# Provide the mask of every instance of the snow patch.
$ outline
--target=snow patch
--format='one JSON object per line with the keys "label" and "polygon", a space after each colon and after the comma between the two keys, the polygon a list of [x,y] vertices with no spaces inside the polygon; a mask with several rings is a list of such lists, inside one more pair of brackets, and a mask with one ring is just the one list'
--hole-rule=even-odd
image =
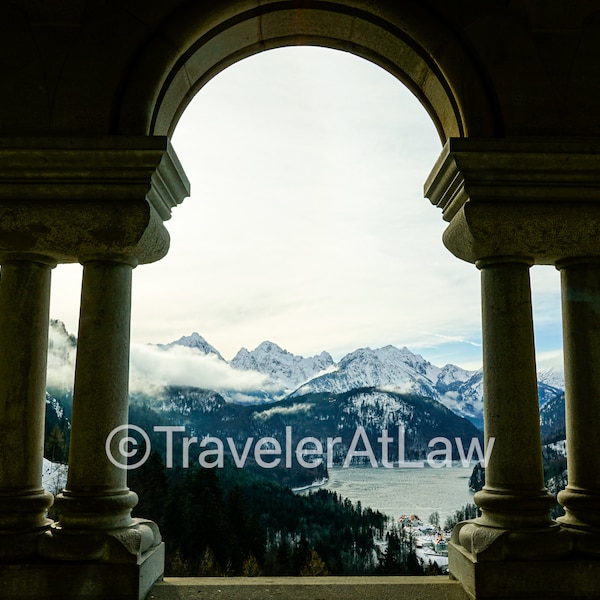
{"label": "snow patch", "polygon": [[44,458],[42,468],[42,487],[55,495],[61,492],[66,485],[68,468],[65,464],[51,462],[49,459]]}
{"label": "snow patch", "polygon": [[294,404],[290,406],[278,406],[259,412],[254,413],[252,418],[256,420],[267,420],[277,415],[282,416],[286,416],[305,413],[306,414],[310,413],[311,409],[311,406],[306,404]]}

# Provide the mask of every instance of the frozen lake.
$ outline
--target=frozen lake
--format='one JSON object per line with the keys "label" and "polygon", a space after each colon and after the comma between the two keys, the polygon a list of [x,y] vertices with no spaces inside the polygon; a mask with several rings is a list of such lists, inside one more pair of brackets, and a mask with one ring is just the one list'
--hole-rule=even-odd
{"label": "frozen lake", "polygon": [[439,512],[442,525],[447,517],[466,504],[473,503],[473,494],[468,487],[468,481],[473,467],[464,468],[458,463],[452,467],[437,469],[427,466],[423,468],[392,468],[352,467],[348,468],[336,467],[329,468],[329,481],[321,487],[335,491],[354,502],[360,501],[363,506],[378,510],[396,518],[403,514],[416,514],[425,522],[433,511]]}

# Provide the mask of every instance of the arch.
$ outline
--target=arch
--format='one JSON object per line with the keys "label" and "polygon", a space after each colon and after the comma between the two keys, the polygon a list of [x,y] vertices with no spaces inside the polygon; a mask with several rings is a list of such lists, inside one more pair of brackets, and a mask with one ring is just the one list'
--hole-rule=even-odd
{"label": "arch", "polygon": [[291,45],[317,45],[350,52],[382,67],[400,80],[416,95],[431,117],[443,143],[448,137],[489,136],[499,135],[501,127],[497,104],[476,64],[456,34],[439,18],[412,2],[403,2],[401,8],[374,8],[370,2],[346,0],[342,2],[320,1],[268,1],[258,3],[247,0],[231,0],[208,12],[203,2],[187,5],[159,28],[136,57],[127,73],[119,99],[113,109],[115,132],[121,134],[171,135],[182,112],[197,92],[213,77],[233,63],[264,50]]}

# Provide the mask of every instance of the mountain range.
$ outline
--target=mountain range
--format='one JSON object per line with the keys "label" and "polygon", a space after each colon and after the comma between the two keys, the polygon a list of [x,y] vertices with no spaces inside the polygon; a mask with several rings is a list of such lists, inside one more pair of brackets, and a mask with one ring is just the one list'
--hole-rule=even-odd
{"label": "mountain range", "polygon": [[[472,371],[450,364],[439,367],[405,347],[399,348],[389,345],[379,349],[361,348],[349,353],[336,363],[327,351],[311,357],[296,356],[271,341],[265,341],[253,350],[242,348],[231,361],[226,361],[218,350],[196,332],[169,343],[144,346],[143,358],[157,366],[145,371],[144,376],[153,386],[132,392],[133,403],[142,403],[165,415],[189,418],[193,431],[202,435],[233,434],[235,428],[249,435],[259,435],[284,431],[285,426],[311,420],[311,436],[316,431],[323,436],[362,425],[374,436],[377,430],[402,426],[416,438],[412,445],[422,450],[428,435],[474,436],[483,430],[483,378],[481,370]],[[552,433],[553,440],[560,439],[564,424],[564,397],[559,373],[545,372],[539,375],[538,389],[544,435]],[[59,321],[52,321],[49,365],[65,379],[65,367],[74,360],[76,340]],[[179,365],[175,375],[154,382],[150,381],[160,370],[158,366],[173,363]],[[139,370],[140,358],[133,352],[132,371]],[[200,371],[209,369],[213,375],[210,379],[202,379]]]}
{"label": "mountain range", "polygon": [[[360,348],[344,356],[338,363],[325,351],[316,356],[305,358],[291,353],[272,342],[265,341],[252,351],[242,348],[228,364],[237,371],[249,371],[262,374],[265,378],[263,386],[244,397],[244,403],[252,404],[302,398],[310,394],[340,394],[359,389],[371,388],[383,392],[390,392],[430,398],[439,402],[456,414],[469,420],[481,430],[483,426],[483,379],[482,370],[470,371],[451,364],[439,368],[406,347],[399,348],[389,345],[378,349]],[[206,356],[212,356],[226,363],[221,354],[197,332],[159,348],[188,347]],[[561,375],[553,371],[541,372],[538,387],[540,407],[562,392]],[[221,389],[217,389],[225,400],[236,401],[240,397]]]}

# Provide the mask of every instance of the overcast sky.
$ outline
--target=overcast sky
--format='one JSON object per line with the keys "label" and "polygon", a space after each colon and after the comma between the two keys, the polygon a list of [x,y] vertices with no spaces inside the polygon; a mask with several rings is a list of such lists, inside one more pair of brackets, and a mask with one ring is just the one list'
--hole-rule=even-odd
{"label": "overcast sky", "polygon": [[[206,84],[185,112],[174,135],[173,144],[192,185],[192,193],[166,223],[172,238],[170,254],[160,262],[135,269],[132,341],[164,343],[197,331],[230,360],[241,346],[252,349],[267,338],[296,354],[310,356],[327,349],[336,360],[358,347],[407,346],[441,367],[449,361],[471,369],[481,366],[481,338],[479,274],[475,267],[453,257],[443,246],[440,237],[445,226],[440,211],[423,198],[423,184],[442,146],[428,113],[402,84],[382,69],[352,55],[318,48],[290,48],[264,52],[235,64]],[[558,272],[548,267],[533,269],[538,364],[555,363],[561,345]],[[59,266],[53,274],[52,317],[63,320],[71,332],[76,333],[81,271],[79,266]]]}

